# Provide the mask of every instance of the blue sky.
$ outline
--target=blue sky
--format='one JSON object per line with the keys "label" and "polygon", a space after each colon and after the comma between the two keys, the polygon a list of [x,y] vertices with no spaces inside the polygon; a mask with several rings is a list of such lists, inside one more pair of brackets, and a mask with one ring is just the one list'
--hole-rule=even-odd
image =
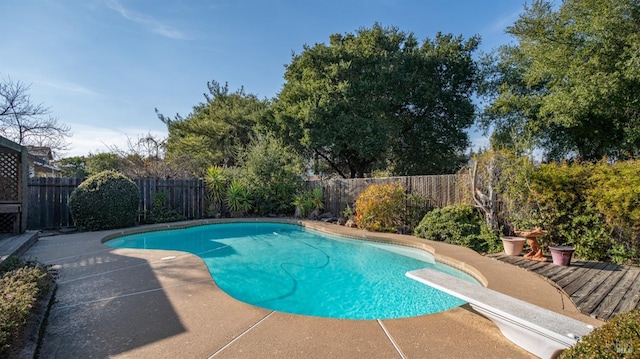
{"label": "blue sky", "polygon": [[[353,32],[362,27],[371,27],[376,21],[383,26],[395,26],[406,32],[413,32],[418,39],[433,38],[438,31],[468,37],[478,34],[482,39],[481,50],[487,52],[511,40],[504,32],[523,10],[523,2],[491,0],[343,0],[339,1],[247,0],[1,0],[0,5],[0,33],[3,39],[0,54],[0,77],[31,84],[30,93],[32,100],[50,107],[53,115],[71,127],[73,136],[69,139],[73,148],[62,155],[70,156],[109,151],[107,146],[126,148],[127,136],[134,139],[143,134],[166,135],[166,127],[157,119],[154,108],[171,117],[175,114],[187,115],[195,104],[203,101],[207,81],[228,82],[232,91],[240,87],[263,98],[275,97],[283,84],[284,66],[290,62],[292,53],[301,53],[304,44],[327,43],[331,34]],[[474,143],[483,143],[479,133],[470,133]]]}

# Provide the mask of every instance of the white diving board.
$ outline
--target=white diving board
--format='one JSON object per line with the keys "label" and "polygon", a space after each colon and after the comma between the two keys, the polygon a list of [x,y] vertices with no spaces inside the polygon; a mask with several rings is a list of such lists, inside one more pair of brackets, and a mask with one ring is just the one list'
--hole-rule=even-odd
{"label": "white diving board", "polygon": [[468,302],[474,310],[491,320],[496,324],[506,338],[531,353],[541,358],[555,358],[564,350],[576,344],[579,339],[590,332],[594,327],[585,323],[512,297],[479,285],[471,283],[432,269],[422,269],[407,272],[406,276]]}

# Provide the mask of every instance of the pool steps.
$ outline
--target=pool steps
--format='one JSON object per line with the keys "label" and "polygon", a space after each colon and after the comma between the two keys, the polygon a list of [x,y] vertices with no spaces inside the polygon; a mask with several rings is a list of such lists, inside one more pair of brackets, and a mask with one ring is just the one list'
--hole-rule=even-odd
{"label": "pool steps", "polygon": [[579,339],[590,332],[594,327],[588,324],[509,296],[479,285],[473,284],[432,269],[422,269],[407,272],[406,276],[468,302],[474,310],[491,320],[496,324],[506,338],[531,353],[541,358],[555,358],[564,350],[576,344]]}

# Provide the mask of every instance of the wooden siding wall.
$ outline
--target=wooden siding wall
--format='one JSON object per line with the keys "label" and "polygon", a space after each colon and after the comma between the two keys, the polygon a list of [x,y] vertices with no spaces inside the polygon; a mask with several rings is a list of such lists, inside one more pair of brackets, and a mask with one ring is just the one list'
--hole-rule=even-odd
{"label": "wooden siding wall", "polygon": [[[83,179],[79,178],[42,178],[38,177],[29,179],[28,187],[29,195],[28,228],[33,230],[69,227],[74,225],[68,207],[68,200],[73,190],[79,186]],[[155,193],[167,193],[166,205],[176,210],[188,219],[197,219],[203,217],[205,208],[205,187],[202,181],[197,179],[185,180],[138,179],[134,180],[141,192],[140,215],[140,220],[144,220],[145,216],[152,207]]]}
{"label": "wooden siding wall", "polygon": [[471,187],[471,179],[469,175],[461,174],[453,175],[437,175],[402,177],[347,179],[313,180],[308,182],[308,188],[322,187],[323,191],[325,210],[338,216],[348,205],[352,208],[358,195],[372,184],[386,184],[400,182],[409,193],[428,197],[429,206],[437,208],[458,204],[472,204]]}

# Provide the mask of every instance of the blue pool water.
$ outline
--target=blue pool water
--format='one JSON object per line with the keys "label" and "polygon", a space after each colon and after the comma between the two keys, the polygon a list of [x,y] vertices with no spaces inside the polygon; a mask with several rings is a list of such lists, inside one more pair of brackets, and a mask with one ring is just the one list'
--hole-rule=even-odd
{"label": "blue pool water", "polygon": [[410,317],[443,311],[464,304],[458,299],[435,289],[405,277],[407,271],[430,267],[473,282],[472,277],[453,268],[435,262],[431,254],[417,249],[331,236],[293,225],[276,223],[234,223],[200,226],[183,229],[149,232],[120,237],[106,242],[109,246],[123,248],[178,250],[195,254],[203,259],[217,285],[229,295],[241,301],[264,308],[290,313],[326,317],[356,319],[384,319]]}

